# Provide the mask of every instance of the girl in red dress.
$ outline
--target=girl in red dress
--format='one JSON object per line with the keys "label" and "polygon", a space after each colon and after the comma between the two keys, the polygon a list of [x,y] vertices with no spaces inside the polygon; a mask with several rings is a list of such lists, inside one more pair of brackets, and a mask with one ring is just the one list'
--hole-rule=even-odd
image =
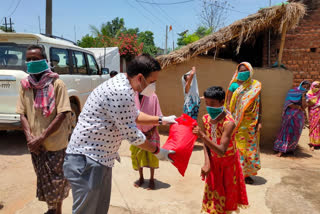
{"label": "girl in red dress", "polygon": [[234,120],[229,112],[225,110],[224,105],[225,93],[221,87],[216,87],[214,86],[207,89],[204,94],[208,114],[204,115],[203,120],[205,131],[204,133],[199,127],[194,127],[193,132],[199,136],[205,144],[204,149],[205,159],[205,163],[201,170],[201,174],[206,183],[201,213],[219,213],[226,214],[248,206],[248,202],[245,184],[239,157],[239,153],[236,147],[235,135],[234,134],[235,125]]}

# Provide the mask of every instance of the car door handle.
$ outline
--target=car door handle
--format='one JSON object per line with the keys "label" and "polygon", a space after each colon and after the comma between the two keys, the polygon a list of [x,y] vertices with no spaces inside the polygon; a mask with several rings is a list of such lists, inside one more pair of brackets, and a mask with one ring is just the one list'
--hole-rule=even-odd
{"label": "car door handle", "polygon": [[97,78],[92,78],[93,81],[97,80]]}
{"label": "car door handle", "polygon": [[75,82],[80,82],[80,79],[75,79]]}

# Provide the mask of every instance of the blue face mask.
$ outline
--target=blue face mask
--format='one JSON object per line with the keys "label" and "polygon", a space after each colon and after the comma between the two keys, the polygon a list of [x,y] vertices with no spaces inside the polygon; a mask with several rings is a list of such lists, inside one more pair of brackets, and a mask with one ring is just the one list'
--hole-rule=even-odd
{"label": "blue face mask", "polygon": [[237,80],[241,81],[245,81],[249,79],[250,75],[250,71],[242,71],[244,72],[239,72],[237,78]]}
{"label": "blue face mask", "polygon": [[27,72],[30,74],[38,74],[43,72],[49,69],[49,67],[47,61],[44,59],[40,60],[32,61],[26,63],[27,67]]}
{"label": "blue face mask", "polygon": [[210,116],[212,120],[214,120],[218,118],[225,110],[224,106],[219,107],[215,107],[207,106],[206,108],[208,113]]}

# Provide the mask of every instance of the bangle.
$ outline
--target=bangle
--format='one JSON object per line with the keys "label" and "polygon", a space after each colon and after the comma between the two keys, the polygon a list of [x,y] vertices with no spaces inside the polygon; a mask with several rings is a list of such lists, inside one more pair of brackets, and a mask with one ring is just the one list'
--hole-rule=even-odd
{"label": "bangle", "polygon": [[161,126],[163,122],[162,120],[162,116],[159,116],[159,117],[158,121]]}
{"label": "bangle", "polygon": [[159,146],[156,145],[156,149],[153,153],[152,151],[152,154],[158,154],[160,149],[159,150]]}

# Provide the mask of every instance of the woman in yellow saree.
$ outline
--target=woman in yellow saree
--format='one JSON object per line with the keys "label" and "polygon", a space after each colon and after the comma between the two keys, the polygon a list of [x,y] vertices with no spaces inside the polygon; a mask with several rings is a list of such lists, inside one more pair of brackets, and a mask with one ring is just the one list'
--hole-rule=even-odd
{"label": "woman in yellow saree", "polygon": [[261,167],[259,150],[260,130],[262,126],[261,123],[261,83],[257,80],[252,79],[253,73],[253,69],[250,63],[246,62],[241,62],[238,66],[236,71],[230,83],[229,90],[227,90],[227,95],[226,106],[235,120],[236,128],[236,140],[240,155],[240,159],[246,184],[253,184],[254,180],[250,177],[258,174],[256,173]]}

